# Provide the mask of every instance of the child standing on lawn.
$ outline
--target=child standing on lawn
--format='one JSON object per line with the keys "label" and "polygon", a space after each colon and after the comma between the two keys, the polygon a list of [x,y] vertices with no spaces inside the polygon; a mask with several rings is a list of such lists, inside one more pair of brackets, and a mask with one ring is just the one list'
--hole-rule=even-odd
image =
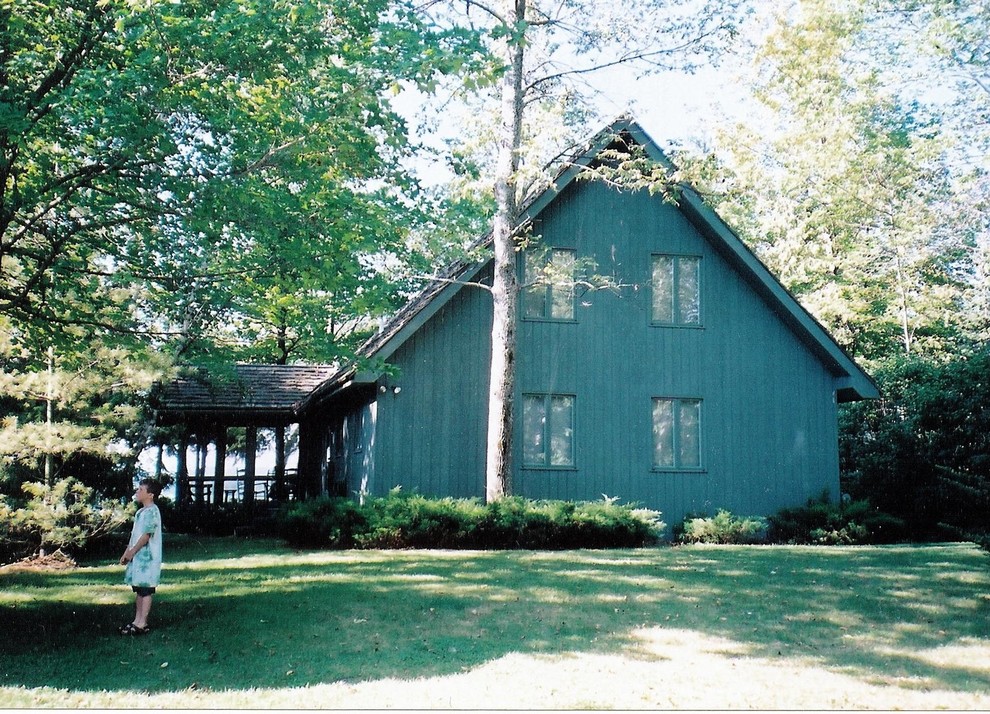
{"label": "child standing on lawn", "polygon": [[126,584],[131,585],[136,597],[134,621],[120,628],[121,635],[143,635],[150,631],[147,622],[153,595],[159,583],[162,564],[162,520],[155,499],[161,492],[161,484],[151,479],[142,479],[133,498],[142,506],[136,513],[128,546],[119,560],[121,565],[126,565],[124,580]]}

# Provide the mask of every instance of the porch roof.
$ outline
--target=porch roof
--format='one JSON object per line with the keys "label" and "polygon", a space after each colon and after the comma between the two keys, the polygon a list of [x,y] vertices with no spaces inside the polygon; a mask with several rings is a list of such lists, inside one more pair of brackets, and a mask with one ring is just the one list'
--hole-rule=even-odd
{"label": "porch roof", "polygon": [[188,372],[163,385],[155,402],[159,423],[169,423],[202,421],[230,425],[277,425],[297,422],[300,402],[318,386],[337,373],[338,368],[331,365],[275,365],[238,364],[220,374],[200,369]]}

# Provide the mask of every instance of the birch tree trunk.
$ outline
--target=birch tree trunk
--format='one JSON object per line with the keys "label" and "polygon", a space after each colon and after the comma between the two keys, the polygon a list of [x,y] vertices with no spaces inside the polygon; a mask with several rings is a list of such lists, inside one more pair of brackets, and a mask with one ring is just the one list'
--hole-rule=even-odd
{"label": "birch tree trunk", "polygon": [[526,0],[505,0],[503,15],[506,33],[503,53],[506,69],[501,84],[501,122],[495,180],[496,210],[493,227],[494,273],[492,289],[493,299],[492,349],[487,440],[486,481],[486,501],[491,502],[511,493],[511,454],[515,371],[517,287],[513,233],[517,217],[516,179],[521,141],[521,129],[523,106],[523,68]]}

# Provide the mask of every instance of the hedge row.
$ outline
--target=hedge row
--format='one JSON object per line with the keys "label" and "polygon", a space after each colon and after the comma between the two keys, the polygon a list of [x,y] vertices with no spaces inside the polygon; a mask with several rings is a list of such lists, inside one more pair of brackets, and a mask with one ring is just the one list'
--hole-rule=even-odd
{"label": "hedge row", "polygon": [[657,542],[666,526],[661,520],[659,512],[619,505],[612,499],[596,502],[534,501],[511,496],[486,505],[475,499],[433,498],[394,491],[384,498],[369,498],[363,506],[347,498],[321,497],[287,505],[279,513],[276,521],[278,534],[292,545],[302,548],[439,548],[462,549],[551,549],[637,547]]}
{"label": "hedge row", "polygon": [[821,498],[809,500],[805,506],[783,509],[769,518],[737,516],[725,510],[719,510],[714,517],[702,516],[689,517],[674,530],[675,540],[682,543],[767,543],[832,545],[853,544],[878,544],[904,541],[912,537],[907,524],[904,520],[880,511],[864,500],[843,504],[831,503],[824,494]]}

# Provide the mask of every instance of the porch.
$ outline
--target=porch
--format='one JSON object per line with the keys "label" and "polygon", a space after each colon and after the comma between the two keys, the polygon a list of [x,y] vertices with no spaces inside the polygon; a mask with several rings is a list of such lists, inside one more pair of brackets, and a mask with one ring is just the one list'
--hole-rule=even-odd
{"label": "porch", "polygon": [[[334,490],[332,463],[327,462],[327,427],[299,414],[299,403],[317,387],[336,373],[333,367],[322,366],[278,365],[236,365],[219,375],[193,370],[160,387],[155,399],[159,441],[155,472],[161,477],[172,477],[176,504],[278,504]],[[163,464],[167,453],[175,461],[172,470]]]}

